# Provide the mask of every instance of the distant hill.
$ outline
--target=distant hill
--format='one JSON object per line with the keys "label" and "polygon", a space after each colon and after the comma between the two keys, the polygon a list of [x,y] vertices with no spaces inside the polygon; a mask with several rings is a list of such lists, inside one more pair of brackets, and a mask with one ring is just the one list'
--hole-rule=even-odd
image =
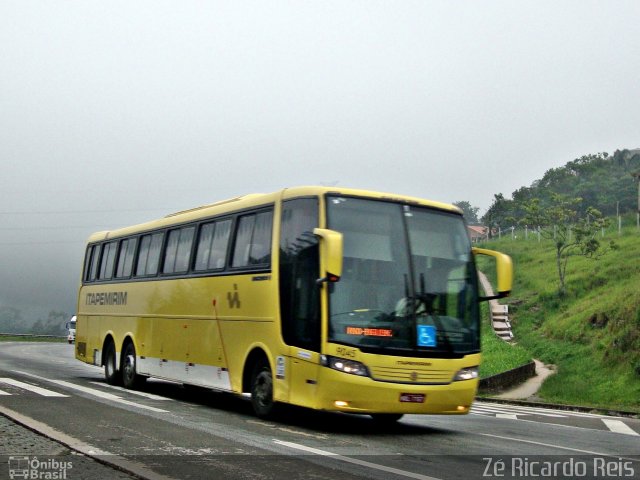
{"label": "distant hill", "polygon": [[612,155],[605,153],[590,154],[569,162],[564,166],[548,170],[541,179],[535,181],[528,187],[522,187],[512,193],[512,198],[508,199],[501,193],[494,195],[494,201],[482,220],[483,224],[505,228],[514,225],[524,214],[523,206],[533,198],[538,198],[544,204],[550,200],[553,193],[563,194],[573,198],[581,197],[583,201],[580,208],[584,211],[588,207],[594,207],[606,216],[610,216],[636,211],[638,204],[638,180],[632,175],[640,172],[640,149],[618,150]]}

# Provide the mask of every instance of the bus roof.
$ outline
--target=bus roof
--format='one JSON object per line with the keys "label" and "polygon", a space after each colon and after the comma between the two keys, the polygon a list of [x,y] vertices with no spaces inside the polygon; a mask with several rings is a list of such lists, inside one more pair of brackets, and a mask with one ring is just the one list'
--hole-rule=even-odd
{"label": "bus roof", "polygon": [[135,225],[109,231],[96,232],[89,237],[88,242],[90,243],[170,226],[177,224],[187,223],[210,217],[233,213],[241,210],[273,204],[279,199],[285,199],[308,196],[336,195],[353,196],[384,200],[396,201],[402,203],[415,204],[462,214],[460,209],[453,205],[410,196],[387,193],[358,189],[318,186],[304,186],[300,187],[288,188],[268,194],[250,194],[232,198],[169,214],[162,218]]}

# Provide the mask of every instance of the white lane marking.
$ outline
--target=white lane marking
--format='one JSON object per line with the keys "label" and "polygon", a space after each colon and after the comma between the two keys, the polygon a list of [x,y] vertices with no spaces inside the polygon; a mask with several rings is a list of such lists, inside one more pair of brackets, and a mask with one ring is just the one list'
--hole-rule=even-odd
{"label": "white lane marking", "polygon": [[[516,420],[538,424],[551,425],[555,427],[568,428],[583,430],[589,430],[604,431],[597,428],[574,425],[568,425],[541,421],[521,418],[517,418],[517,416],[522,414],[515,414]],[[629,427],[621,421],[617,420],[613,420],[621,423],[625,426],[619,428],[626,430],[615,433],[624,433],[634,435],[640,435],[640,434],[634,431]],[[476,415],[493,417],[493,416],[501,418],[509,418],[507,417],[500,417],[500,415],[495,415],[494,413],[482,412],[478,412],[473,410],[473,406],[470,413],[472,415]],[[602,415],[591,414],[590,417],[602,417]],[[608,421],[612,421],[606,419],[600,418],[603,422]]]}
{"label": "white lane marking", "polygon": [[470,414],[489,416],[499,418],[519,419],[517,415],[524,416],[528,414],[518,412],[517,414],[508,411],[503,409],[502,410],[496,409],[489,409],[482,407],[478,407],[474,405],[471,407]]}
{"label": "white lane marking", "polygon": [[598,418],[608,417],[605,415],[567,410],[552,409],[550,408],[516,405],[490,403],[478,402],[474,402],[473,407],[478,406],[484,408],[499,408],[508,409],[511,411],[521,411],[529,413],[536,412],[541,415],[554,416],[548,412],[553,412],[561,417],[573,416],[577,417]]}
{"label": "white lane marking", "polygon": [[474,406],[486,410],[490,410],[520,414],[534,415],[538,415],[563,418],[568,415],[557,413],[548,413],[551,412],[559,412],[556,410],[532,407],[511,405],[493,404],[488,404],[484,403],[482,404],[474,404]]}
{"label": "white lane marking", "polygon": [[11,393],[3,391],[4,390],[0,390],[0,396],[8,396],[12,395]]}
{"label": "white lane marking", "polygon": [[11,385],[22,389],[27,390],[45,397],[68,397],[68,395],[63,394],[23,382],[10,378],[0,378],[0,383]]}
{"label": "white lane marking", "polygon": [[88,394],[114,402],[147,410],[159,413],[168,413],[168,411],[154,407],[141,404],[123,399],[113,394],[75,384],[61,380],[56,380],[38,376],[27,372],[16,372],[18,373],[49,382],[71,389],[77,390]]}
{"label": "white lane marking", "polygon": [[516,414],[510,414],[498,413],[494,416],[496,416],[496,418],[502,418],[509,419],[518,420],[518,418]]}
{"label": "white lane marking", "polygon": [[[481,414],[486,415],[495,416],[501,418],[509,418],[509,416],[521,415],[524,416],[529,414],[518,412],[515,413],[508,410],[500,409],[493,409],[481,407],[477,407],[473,406],[471,409],[471,413]],[[500,417],[501,415],[506,417]]]}
{"label": "white lane marking", "polygon": [[436,478],[412,472],[402,470],[353,458],[330,452],[290,442],[273,439],[274,443],[294,449],[299,450],[318,455],[330,457],[336,460],[342,461],[397,475],[420,480],[441,480]]}
{"label": "white lane marking", "polygon": [[607,419],[602,419],[602,421],[607,427],[612,432],[625,434],[632,435],[640,435],[640,434],[632,429],[627,425],[623,422],[619,420]]}
{"label": "white lane marking", "polygon": [[552,410],[543,411],[543,410],[525,407],[520,407],[510,408],[510,406],[499,406],[483,404],[481,405],[473,405],[471,410],[478,409],[487,412],[491,412],[520,415],[535,415],[552,417],[557,418],[566,418],[567,415],[552,413],[547,413]]}
{"label": "white lane marking", "polygon": [[484,433],[477,433],[477,435],[483,436],[516,442],[526,443],[541,446],[577,452],[592,455],[607,457],[612,457],[621,458],[626,460],[630,460],[637,461],[637,459],[622,457],[624,456],[609,454],[587,450],[580,449],[541,442],[497,435]]}
{"label": "white lane marking", "polygon": [[165,401],[170,400],[169,398],[160,396],[154,394],[132,390],[127,389],[123,387],[120,387],[115,385],[111,385],[101,382],[92,381],[90,383],[101,386],[136,395],[140,396],[154,400],[158,400]]}

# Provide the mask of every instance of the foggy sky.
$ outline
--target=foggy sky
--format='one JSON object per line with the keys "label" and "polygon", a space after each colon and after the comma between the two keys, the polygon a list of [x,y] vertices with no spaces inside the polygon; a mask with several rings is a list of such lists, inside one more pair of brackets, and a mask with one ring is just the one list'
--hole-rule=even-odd
{"label": "foggy sky", "polygon": [[73,313],[85,239],[93,231],[120,227],[232,196],[307,184],[332,184],[402,193],[448,202],[467,200],[484,212],[497,192],[507,195],[541,177],[544,172],[588,153],[640,147],[640,1],[427,1],[140,1],[130,2],[0,0],[0,306],[13,306],[43,317],[52,309]]}

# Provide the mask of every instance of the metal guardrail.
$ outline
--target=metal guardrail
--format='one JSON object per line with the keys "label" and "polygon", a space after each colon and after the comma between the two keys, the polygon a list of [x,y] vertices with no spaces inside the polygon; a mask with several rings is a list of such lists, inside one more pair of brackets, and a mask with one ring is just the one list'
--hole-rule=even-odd
{"label": "metal guardrail", "polygon": [[55,335],[31,334],[9,333],[0,333],[0,337],[14,337],[37,338],[45,338],[66,339],[68,335],[63,335],[59,336]]}

